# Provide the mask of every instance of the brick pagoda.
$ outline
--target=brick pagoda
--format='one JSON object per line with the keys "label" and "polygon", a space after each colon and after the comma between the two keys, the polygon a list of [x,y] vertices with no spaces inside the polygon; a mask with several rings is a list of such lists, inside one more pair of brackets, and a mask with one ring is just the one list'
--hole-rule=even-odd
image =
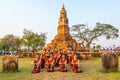
{"label": "brick pagoda", "polygon": [[58,20],[58,23],[57,34],[53,40],[52,39],[51,43],[47,44],[47,47],[49,47],[53,49],[55,48],[59,49],[61,46],[62,48],[73,47],[71,48],[75,51],[80,51],[82,48],[79,43],[76,42],[72,37],[69,32],[70,31],[69,24],[67,16],[67,13],[63,4],[62,9],[60,12],[60,16]]}

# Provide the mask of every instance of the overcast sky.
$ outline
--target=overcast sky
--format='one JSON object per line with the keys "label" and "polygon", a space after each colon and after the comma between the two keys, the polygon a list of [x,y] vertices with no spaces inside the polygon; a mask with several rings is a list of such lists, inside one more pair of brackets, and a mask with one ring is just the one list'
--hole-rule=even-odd
{"label": "overcast sky", "polygon": [[[70,27],[75,24],[86,23],[92,28],[93,27],[94,27],[96,22],[107,23],[112,25],[119,29],[120,29],[120,0],[0,0],[0,37],[2,37],[8,34],[13,34],[18,36],[22,36],[23,35],[22,30],[23,32],[24,28],[31,30],[38,33],[43,32],[47,32],[47,43],[49,43],[54,37],[57,33],[58,20],[60,11],[62,7],[63,2],[65,6],[66,11],[67,9],[67,14],[69,21],[69,27]],[[120,36],[118,39],[114,40],[104,40],[106,39],[101,37],[99,40],[99,41],[94,42],[97,44],[101,44],[103,46],[111,46],[115,44],[116,45],[120,45]]]}

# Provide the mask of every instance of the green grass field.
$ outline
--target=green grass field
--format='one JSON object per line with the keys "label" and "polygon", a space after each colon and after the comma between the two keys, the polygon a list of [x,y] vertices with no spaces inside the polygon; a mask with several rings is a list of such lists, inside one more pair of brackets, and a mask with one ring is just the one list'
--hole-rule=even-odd
{"label": "green grass field", "polygon": [[[105,73],[102,71],[101,60],[100,58],[94,58],[94,60],[85,60],[80,62],[81,66],[81,68],[83,71],[83,73],[74,73],[70,70],[70,66],[68,66],[69,71],[64,73],[60,72],[56,70],[55,72],[49,73],[45,71],[47,70],[43,69],[42,69],[40,73],[34,74],[31,73],[31,71],[33,67],[33,65],[31,65],[31,60],[32,62],[33,58],[19,58],[19,72],[12,73],[14,72],[6,73],[0,72],[0,80],[120,80],[120,68],[119,66],[119,71],[115,72]],[[0,71],[2,71],[2,57],[4,56],[0,56]],[[120,63],[119,64],[120,66]]]}

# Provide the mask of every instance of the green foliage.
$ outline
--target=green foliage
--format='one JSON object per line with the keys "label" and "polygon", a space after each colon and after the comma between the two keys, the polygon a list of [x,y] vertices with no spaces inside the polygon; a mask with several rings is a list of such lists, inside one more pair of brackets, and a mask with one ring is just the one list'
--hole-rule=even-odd
{"label": "green foliage", "polygon": [[21,42],[20,38],[11,34],[9,34],[0,39],[0,46],[1,50],[18,50],[20,48]]}
{"label": "green foliage", "polygon": [[107,40],[108,39],[112,39],[111,38],[113,39],[119,37],[118,32],[120,31],[113,26],[109,24],[106,24],[96,23],[96,25],[94,29],[93,28],[93,33],[94,31],[96,35],[97,34],[99,36],[105,36]]}
{"label": "green foliage", "polygon": [[21,50],[21,48],[26,46],[27,47],[29,48],[27,49],[33,49],[37,50],[43,48],[45,44],[46,40],[46,33],[40,33],[40,34],[32,32],[32,31],[26,29],[25,28],[23,32],[24,34],[22,38],[21,38],[17,36],[12,35],[14,34],[9,34],[5,36],[2,38],[0,38],[0,50]]}
{"label": "green foliage", "polygon": [[22,41],[24,45],[28,47],[28,51],[29,49],[33,49],[37,50],[43,48],[45,44],[46,40],[46,33],[40,33],[40,34],[32,32],[32,31],[26,29],[25,28],[23,32],[24,34],[22,38]]}
{"label": "green foliage", "polygon": [[113,26],[109,24],[106,24],[96,23],[96,26],[92,29],[88,28],[88,25],[83,24],[73,25],[71,29],[73,37],[78,41],[83,44],[86,48],[89,48],[90,45],[94,40],[99,39],[97,38],[103,36],[106,37],[106,39],[114,39],[119,37],[119,36],[118,32],[120,31]]}
{"label": "green foliage", "polygon": [[96,47],[97,49],[101,48],[101,45],[96,45]]}

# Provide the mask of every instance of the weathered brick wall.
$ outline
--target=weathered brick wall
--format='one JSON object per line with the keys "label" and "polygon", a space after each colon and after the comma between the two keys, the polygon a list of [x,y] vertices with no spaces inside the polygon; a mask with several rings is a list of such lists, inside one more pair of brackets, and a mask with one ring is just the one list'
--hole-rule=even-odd
{"label": "weathered brick wall", "polygon": [[3,67],[2,65],[2,71],[18,71],[18,56],[14,56],[13,54],[13,56],[9,55],[7,55],[3,57],[2,63]]}

